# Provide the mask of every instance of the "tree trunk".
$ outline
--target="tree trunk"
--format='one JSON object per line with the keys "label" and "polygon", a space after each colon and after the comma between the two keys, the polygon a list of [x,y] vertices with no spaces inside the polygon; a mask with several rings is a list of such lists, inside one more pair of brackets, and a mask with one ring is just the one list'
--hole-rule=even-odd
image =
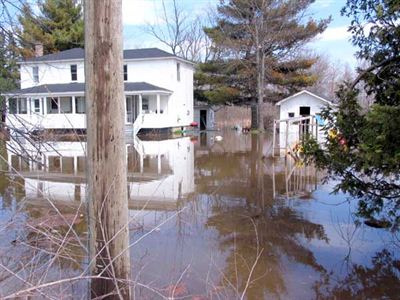
{"label": "tree trunk", "polygon": [[130,260],[128,247],[129,243],[126,162],[126,150],[124,136],[124,119],[125,115],[123,77],[122,78],[123,60],[122,17],[122,0],[85,0],[85,68],[87,120],[87,163],[90,252],[90,258],[92,275],[100,275],[105,278],[94,278],[91,283],[91,298],[109,295],[107,298],[129,299]]}
{"label": "tree trunk", "polygon": [[262,110],[263,112],[264,94],[264,88],[265,90],[264,81],[265,71],[264,60],[264,56],[265,56],[262,50],[258,48],[256,56],[257,66],[257,108],[258,130],[260,131],[264,131],[264,120]]}

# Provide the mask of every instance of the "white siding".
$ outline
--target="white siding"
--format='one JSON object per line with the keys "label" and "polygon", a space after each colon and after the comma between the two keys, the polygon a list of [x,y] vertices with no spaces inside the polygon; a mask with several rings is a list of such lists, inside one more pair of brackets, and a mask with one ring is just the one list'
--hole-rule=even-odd
{"label": "white siding", "polygon": [[[20,72],[21,74],[21,89],[28,88],[36,85],[49,84],[65,83],[78,82],[84,82],[84,66],[83,61],[79,62],[72,62],[48,63],[41,63],[33,64],[31,63],[21,64]],[[71,81],[71,74],[70,67],[73,63],[77,65],[77,69],[78,81]],[[39,83],[34,83],[32,69],[33,66],[39,66]]]}
{"label": "white siding", "polygon": [[308,94],[303,93],[299,95],[284,102],[280,106],[280,119],[284,119],[289,118],[289,113],[292,112],[295,114],[294,117],[299,117],[300,107],[303,106],[310,106],[310,115],[315,115],[321,112],[321,109],[326,106],[326,102],[324,102],[319,99]]}
{"label": "white siding", "polygon": [[[145,82],[172,91],[171,96],[161,95],[160,105],[164,112],[163,114],[146,114],[143,118],[142,128],[162,128],[188,126],[193,120],[193,65],[173,58],[163,58],[161,59],[135,60],[127,60],[123,63],[127,65],[128,71],[128,82]],[[21,76],[21,88],[23,89],[38,85],[49,84],[67,84],[73,82],[84,82],[84,64],[83,60],[77,61],[71,61],[39,63],[22,63],[20,68]],[[85,128],[85,119],[84,115],[69,114],[62,117],[58,115],[44,115],[38,116],[29,113],[25,115],[19,117],[33,125],[37,125],[47,128]],[[73,63],[77,65],[77,81],[72,81],[70,67]],[[39,83],[34,83],[32,68],[34,66],[39,66]],[[180,81],[177,80],[177,63],[180,63]],[[152,106],[156,105],[156,96],[152,92]],[[10,122],[16,122],[15,117],[10,115]],[[121,76],[123,76],[123,70],[121,70]],[[157,110],[153,107],[153,111]]]}

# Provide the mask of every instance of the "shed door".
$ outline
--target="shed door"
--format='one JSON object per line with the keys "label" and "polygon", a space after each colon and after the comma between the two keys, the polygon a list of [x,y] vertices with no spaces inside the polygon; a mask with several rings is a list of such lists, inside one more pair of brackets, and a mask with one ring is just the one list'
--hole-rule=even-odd
{"label": "shed door", "polygon": [[200,130],[206,130],[207,128],[207,110],[200,110]]}

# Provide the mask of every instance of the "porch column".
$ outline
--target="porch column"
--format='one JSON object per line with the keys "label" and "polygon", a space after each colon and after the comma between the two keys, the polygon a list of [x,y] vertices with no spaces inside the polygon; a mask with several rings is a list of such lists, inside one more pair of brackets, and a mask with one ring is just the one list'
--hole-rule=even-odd
{"label": "porch column", "polygon": [[157,94],[157,114],[160,114],[160,94]]}
{"label": "porch column", "polygon": [[8,151],[6,151],[7,155],[8,164],[8,168],[9,172],[12,172],[13,171],[12,164],[12,156],[10,152]]}
{"label": "porch column", "polygon": [[47,113],[47,99],[45,96],[43,99],[43,114],[46,115]]}
{"label": "porch column", "polygon": [[74,171],[75,176],[78,172],[78,160],[77,156],[74,156],[73,158],[74,170]]}
{"label": "porch column", "polygon": [[139,100],[138,115],[140,116],[142,113],[142,94],[139,94]]}
{"label": "porch column", "polygon": [[76,114],[76,100],[75,96],[72,96],[72,114]]}
{"label": "porch column", "polygon": [[140,158],[140,171],[141,175],[143,172],[144,164],[143,159],[144,161],[144,158],[142,154],[139,154]]}
{"label": "porch column", "polygon": [[33,111],[32,107],[35,105],[32,104],[33,98],[27,97],[26,99],[27,103],[26,101],[27,109],[27,115],[33,115]]}
{"label": "porch column", "polygon": [[159,153],[157,156],[157,168],[158,174],[161,174],[161,156]]}
{"label": "porch column", "polygon": [[9,97],[7,96],[5,96],[5,101],[6,115],[7,117],[9,114]]}

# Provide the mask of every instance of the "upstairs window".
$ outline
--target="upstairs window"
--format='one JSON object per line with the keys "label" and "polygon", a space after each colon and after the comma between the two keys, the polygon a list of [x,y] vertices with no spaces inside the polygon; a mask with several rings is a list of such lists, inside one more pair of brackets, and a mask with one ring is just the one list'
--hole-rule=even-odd
{"label": "upstairs window", "polygon": [[181,76],[180,71],[180,63],[177,63],[177,81],[180,81],[181,77],[180,74]]}
{"label": "upstairs window", "polygon": [[33,66],[32,69],[32,75],[34,83],[39,83],[39,67],[37,66]]}
{"label": "upstairs window", "polygon": [[289,112],[288,115],[289,118],[293,118],[295,116],[294,112]]}
{"label": "upstairs window", "polygon": [[127,81],[128,79],[128,70],[127,65],[124,65],[123,68],[123,75],[124,81]]}
{"label": "upstairs window", "polygon": [[71,77],[71,81],[77,81],[77,65],[75,64],[71,65],[70,64]]}

